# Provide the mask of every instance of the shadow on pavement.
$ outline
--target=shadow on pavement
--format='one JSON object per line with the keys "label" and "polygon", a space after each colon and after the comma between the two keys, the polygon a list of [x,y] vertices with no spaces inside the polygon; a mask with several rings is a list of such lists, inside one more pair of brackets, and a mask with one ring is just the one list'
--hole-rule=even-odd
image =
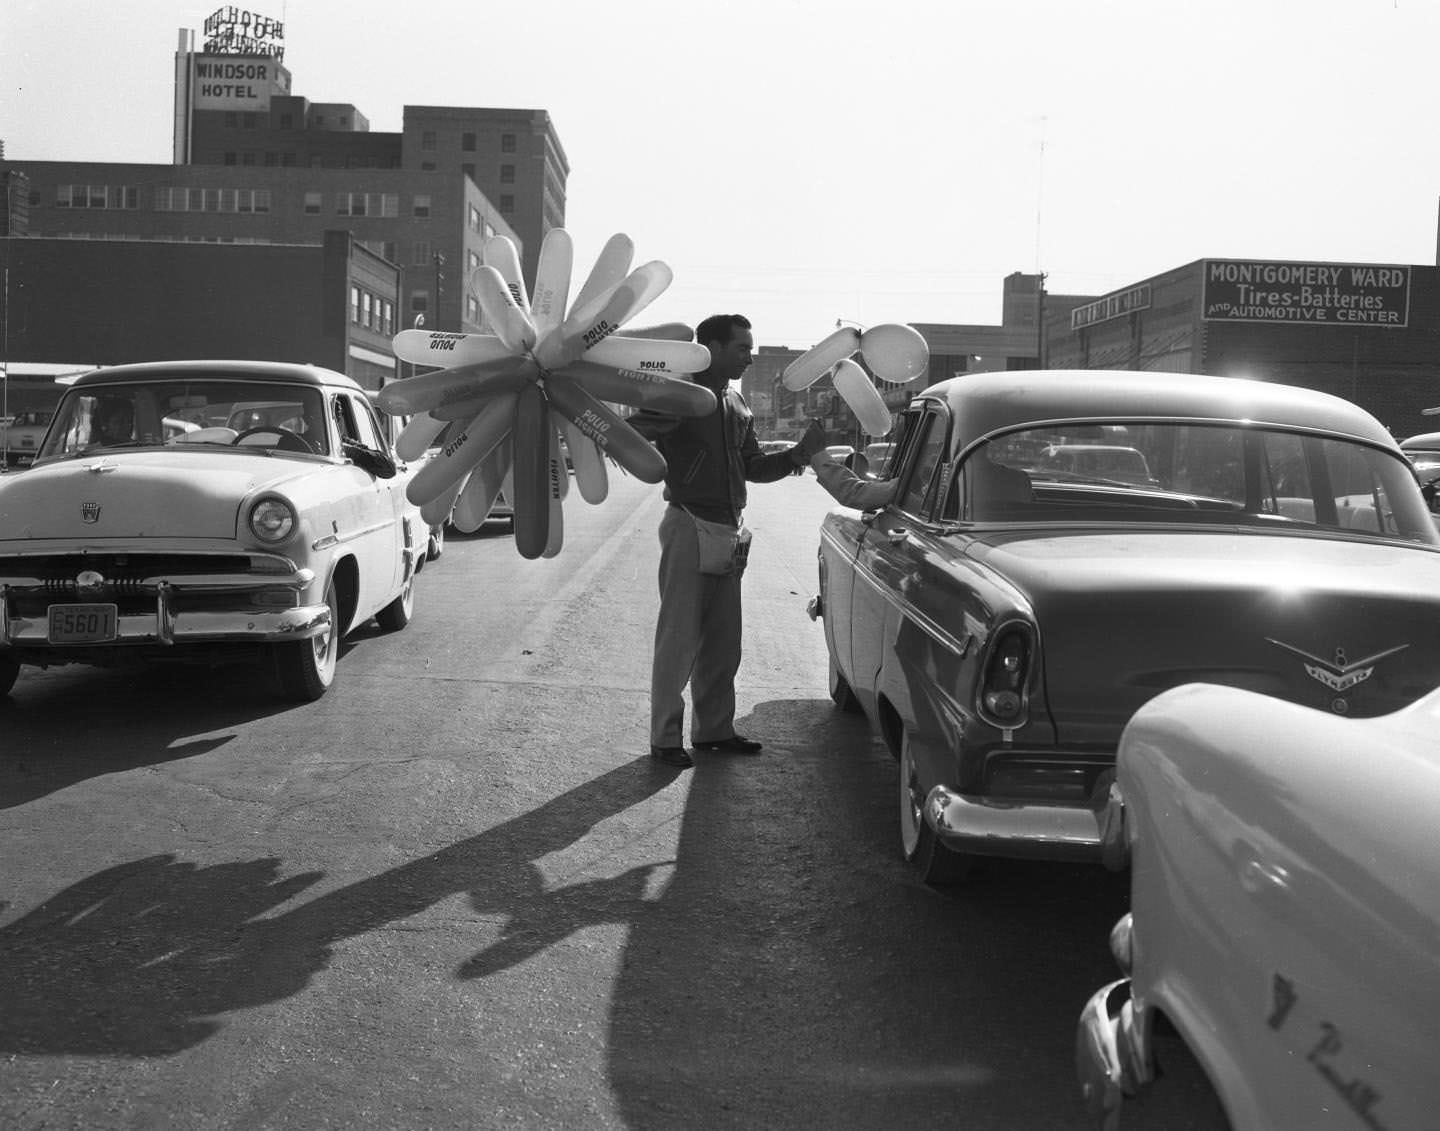
{"label": "shadow on pavement", "polygon": [[[15,696],[0,699],[0,809],[21,805],[90,778],[202,755],[229,742],[233,736],[209,733],[293,708],[295,704],[279,700],[268,668],[260,678],[235,676],[237,671],[254,672],[252,668],[153,667],[119,672],[80,666],[45,673]],[[30,679],[28,668],[20,679]]]}
{"label": "shadow on pavement", "polygon": [[968,884],[941,892],[916,882],[899,855],[897,770],[894,761],[861,719],[839,713],[825,700],[762,703],[737,729],[778,742],[774,751],[753,759],[715,756],[699,761],[687,800],[673,881],[651,913],[636,921],[617,984],[609,1045],[612,1082],[628,1126],[881,1128],[890,1126],[1085,1127],[1073,1070],[1075,1020],[1088,994],[1116,976],[1107,934],[1127,902],[1127,883],[1101,869],[995,861],[979,866]]}
{"label": "shadow on pavement", "polygon": [[[223,1013],[279,1000],[299,992],[328,964],[333,944],[411,916],[457,893],[470,893],[477,905],[499,907],[523,923],[538,895],[526,881],[535,861],[578,840],[596,823],[636,805],[673,782],[673,774],[657,770],[647,757],[620,766],[520,817],[408,864],[309,900],[282,914],[264,916],[324,878],[317,872],[282,878],[281,862],[271,858],[202,868],[165,855],[141,859],[95,874],[0,930],[0,1054],[90,1053],[142,1057],[172,1054],[199,1043],[218,1029]],[[628,908],[636,877],[590,886],[591,910],[570,913],[572,923],[615,919],[613,900]],[[503,949],[495,955],[481,954],[471,975],[483,973],[505,958]],[[550,941],[548,937],[525,943],[532,952]],[[552,898],[541,910],[562,904]]]}
{"label": "shadow on pavement", "polygon": [[478,915],[506,915],[500,940],[466,960],[455,976],[468,980],[504,971],[591,923],[624,923],[630,928],[613,991],[606,1057],[613,1098],[628,1127],[894,1126],[1084,1127],[1073,1075],[1074,1020],[1088,994],[1115,975],[1105,940],[1126,901],[1126,882],[1099,869],[992,861],[963,886],[941,893],[915,882],[897,854],[895,764],[863,722],[815,699],[762,703],[739,727],[767,742],[758,758],[699,754],[688,787],[677,859],[631,869],[610,879],[547,888],[539,861],[672,784],[676,776],[642,757],[613,769],[520,816],[428,856],[278,911],[324,878],[317,872],[284,877],[282,862],[266,858],[205,868],[157,855],[95,874],[0,929],[0,1054],[162,1056],[201,1044],[233,1011],[297,995],[329,962],[336,943],[412,916],[456,894],[467,894]]}

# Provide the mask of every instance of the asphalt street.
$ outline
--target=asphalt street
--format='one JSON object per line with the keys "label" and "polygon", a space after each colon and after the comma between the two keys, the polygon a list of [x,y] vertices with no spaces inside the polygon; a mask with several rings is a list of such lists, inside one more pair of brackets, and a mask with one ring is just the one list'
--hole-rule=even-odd
{"label": "asphalt street", "polygon": [[677,773],[651,764],[646,729],[660,490],[619,476],[603,506],[567,501],[565,549],[553,561],[523,560],[503,525],[458,538],[419,576],[416,620],[400,634],[366,627],[344,649],[335,688],[317,704],[288,705],[262,668],[26,671],[0,712],[0,1125],[9,1128],[1084,1128],[1073,1068],[1074,1023],[1088,994],[1116,976],[1106,937],[1125,904],[1125,882],[1096,868],[990,862],[962,887],[937,892],[916,882],[899,856],[895,763],[862,718],[838,712],[827,698],[824,632],[803,611],[816,586],[816,528],[830,501],[811,476],[753,486],[738,729],[767,743],[759,757],[698,754],[694,771]]}

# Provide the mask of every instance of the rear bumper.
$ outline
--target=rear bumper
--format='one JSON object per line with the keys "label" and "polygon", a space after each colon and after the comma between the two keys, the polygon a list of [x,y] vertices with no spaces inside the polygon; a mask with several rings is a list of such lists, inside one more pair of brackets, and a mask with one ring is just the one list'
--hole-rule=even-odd
{"label": "rear bumper", "polygon": [[1129,864],[1124,828],[1124,800],[1113,781],[1108,781],[1091,806],[1066,805],[1042,802],[1007,801],[958,793],[942,785],[930,789],[924,808],[924,819],[944,846],[958,853],[1003,857],[1098,862],[1113,870],[1121,870]]}

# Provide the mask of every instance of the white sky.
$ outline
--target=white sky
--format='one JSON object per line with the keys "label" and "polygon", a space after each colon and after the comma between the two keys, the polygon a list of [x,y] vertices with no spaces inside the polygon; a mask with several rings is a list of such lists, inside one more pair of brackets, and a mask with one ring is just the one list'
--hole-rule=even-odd
{"label": "white sky", "polygon": [[[315,101],[352,102],[378,131],[399,132],[404,104],[545,108],[571,161],[566,225],[575,240],[577,287],[607,237],[620,230],[635,239],[637,263],[658,257],[674,268],[675,281],[640,320],[697,322],[711,312],[738,311],[751,316],[759,343],[807,349],[844,318],[862,322],[999,322],[1003,275],[1043,269],[1052,293],[1101,293],[1205,256],[1434,264],[1440,177],[1436,119],[1440,0],[731,0],[406,1],[390,17],[354,0],[257,0],[235,5],[282,19],[294,93]],[[170,161],[173,60],[177,35],[223,5],[135,0],[0,0],[0,135],[11,160]]]}

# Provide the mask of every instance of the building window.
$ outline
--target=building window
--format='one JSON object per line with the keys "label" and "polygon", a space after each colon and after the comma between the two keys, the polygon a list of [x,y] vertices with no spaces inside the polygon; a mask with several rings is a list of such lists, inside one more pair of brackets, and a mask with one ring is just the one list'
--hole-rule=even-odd
{"label": "building window", "polygon": [[472,152],[476,151],[476,134],[473,132],[462,132],[461,147],[463,151]]}
{"label": "building window", "polygon": [[352,322],[358,324],[360,320],[361,306],[360,290],[358,286],[352,285],[350,289],[351,315]]}
{"label": "building window", "polygon": [[242,153],[242,166],[255,166],[255,154],[251,151],[247,151]]}
{"label": "building window", "polygon": [[224,155],[224,165],[229,166],[234,166],[237,164],[238,156],[234,151],[227,151]]}
{"label": "building window", "polygon": [[296,164],[296,153],[288,151],[282,155],[281,163],[283,167],[294,167]]}
{"label": "building window", "polygon": [[413,216],[417,218],[428,218],[431,214],[431,197],[427,194],[416,195],[413,200]]}
{"label": "building window", "polygon": [[505,184],[515,184],[515,166],[510,164],[502,164],[500,168],[500,183]]}
{"label": "building window", "polygon": [[266,151],[264,155],[264,165],[267,167],[274,167],[278,166],[279,161],[277,152],[272,151]]}
{"label": "building window", "polygon": [[304,212],[307,214],[320,214],[322,206],[322,193],[318,192],[308,191],[304,195]]}
{"label": "building window", "polygon": [[426,290],[418,290],[411,293],[411,309],[413,313],[423,313],[428,310],[429,302],[429,292]]}
{"label": "building window", "polygon": [[361,324],[367,328],[373,328],[372,295],[368,292],[362,292],[361,298],[362,306]]}
{"label": "building window", "polygon": [[471,203],[468,207],[467,222],[470,230],[478,233],[481,229],[481,214],[477,206]]}
{"label": "building window", "polygon": [[392,262],[396,262],[396,243],[392,241],[386,241],[381,243],[381,253],[383,257]]}
{"label": "building window", "polygon": [[467,274],[471,273],[482,264],[482,260],[481,255],[472,249],[467,249],[466,256],[466,264]]}
{"label": "building window", "polygon": [[237,112],[233,111],[226,111],[224,114],[224,126],[228,129],[236,129],[239,125],[239,116]]}
{"label": "building window", "polygon": [[279,128],[284,129],[289,129],[293,128],[293,113],[286,112],[279,115]]}
{"label": "building window", "polygon": [[342,192],[336,194],[336,215],[396,217],[398,213],[398,194],[364,193],[355,192],[351,193]]}
{"label": "building window", "polygon": [[388,336],[393,334],[394,326],[394,304],[388,300],[378,300],[381,309],[379,332]]}
{"label": "building window", "polygon": [[513,213],[515,206],[515,197],[511,194],[502,194],[499,198],[499,208],[502,213]]}
{"label": "building window", "polygon": [[516,135],[511,133],[501,134],[501,153],[512,153],[516,152]]}
{"label": "building window", "polygon": [[421,146],[422,150],[432,151],[436,149],[436,135],[434,131],[422,131],[421,140]]}
{"label": "building window", "polygon": [[477,324],[482,321],[480,308],[478,298],[472,293],[467,293],[466,298],[466,319]]}
{"label": "building window", "polygon": [[465,176],[469,178],[472,182],[476,182],[476,166],[472,163],[464,163],[462,166],[462,171]]}
{"label": "building window", "polygon": [[495,227],[487,221],[485,221],[482,226],[482,234],[485,239],[493,237],[496,233]]}
{"label": "building window", "polygon": [[432,161],[426,161],[421,163],[421,171],[430,172],[436,171],[436,163]]}
{"label": "building window", "polygon": [[340,119],[340,126],[344,129],[348,129],[350,125],[350,118],[346,115],[342,115]]}
{"label": "building window", "polygon": [[257,115],[253,112],[243,112],[241,120],[242,129],[252,130],[257,128]]}
{"label": "building window", "polygon": [[418,241],[413,245],[412,258],[412,264],[419,266],[431,266],[432,248],[431,242],[426,241]]}

